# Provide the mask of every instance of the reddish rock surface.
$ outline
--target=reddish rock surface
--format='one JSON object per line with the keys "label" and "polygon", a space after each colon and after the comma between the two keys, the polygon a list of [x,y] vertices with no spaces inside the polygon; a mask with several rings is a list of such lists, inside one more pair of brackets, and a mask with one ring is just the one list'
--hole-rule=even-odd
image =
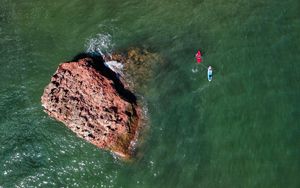
{"label": "reddish rock surface", "polygon": [[52,117],[63,123],[80,137],[100,148],[112,151],[119,156],[127,158],[133,155],[133,146],[137,138],[140,121],[140,109],[137,105],[135,96],[130,91],[125,88],[123,83],[119,80],[117,75],[105,66],[102,59],[89,56],[82,56],[73,61],[60,64],[54,75],[52,76],[51,81],[45,89],[41,100],[46,112]]}

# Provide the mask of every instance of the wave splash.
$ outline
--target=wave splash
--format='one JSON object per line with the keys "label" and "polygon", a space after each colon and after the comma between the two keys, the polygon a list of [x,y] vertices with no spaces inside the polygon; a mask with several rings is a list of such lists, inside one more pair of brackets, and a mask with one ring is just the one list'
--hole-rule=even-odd
{"label": "wave splash", "polygon": [[99,33],[101,34],[98,34],[94,37],[87,40],[86,45],[85,45],[87,49],[86,51],[89,53],[97,53],[102,55],[103,56],[108,54],[109,55],[110,55],[114,47],[114,43],[112,41],[112,36],[109,34],[105,34]]}
{"label": "wave splash", "polygon": [[119,62],[115,61],[107,61],[103,63],[107,66],[118,75],[122,77],[124,77],[124,75],[122,71],[123,69],[123,64]]}
{"label": "wave splash", "polygon": [[[115,45],[114,44],[112,41],[112,36],[109,34],[105,34],[99,33],[101,34],[98,34],[94,37],[87,40],[86,45],[87,50],[85,50],[89,53],[94,53],[99,54],[103,57],[107,56],[111,56],[111,54],[113,51]],[[106,67],[107,66],[112,70],[120,75],[123,75],[122,71],[123,69],[123,64],[119,62],[115,61],[109,61],[105,62]]]}

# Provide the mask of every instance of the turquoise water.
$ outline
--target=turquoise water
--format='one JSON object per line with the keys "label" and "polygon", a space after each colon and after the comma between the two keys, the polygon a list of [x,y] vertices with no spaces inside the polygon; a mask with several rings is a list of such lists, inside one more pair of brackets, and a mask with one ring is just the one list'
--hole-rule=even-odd
{"label": "turquoise water", "polygon": [[[0,187],[121,187],[125,188],[142,187],[202,187],[206,188],[227,187],[260,187],[267,188],[286,187],[293,188],[300,187],[300,109],[300,76],[299,71],[300,53],[300,2],[296,0],[255,0],[251,1],[241,0],[198,0],[175,1],[165,0],[139,0],[118,1],[114,0],[60,1],[34,1],[0,0],[0,114]],[[148,87],[148,92],[142,92],[147,103],[150,129],[141,141],[142,145],[139,149],[139,156],[134,162],[125,163],[114,158],[110,153],[100,150],[78,138],[60,123],[52,120],[42,111],[40,96],[60,62],[69,60],[77,53],[86,50],[90,39],[97,38],[98,34],[112,35],[111,46],[115,49],[123,49],[134,46],[144,47],[158,53],[165,59],[166,63],[155,68],[156,72]],[[214,69],[214,79],[210,84],[206,78],[206,67],[211,64]],[[202,65],[196,66],[194,56],[199,47],[204,55]]]}

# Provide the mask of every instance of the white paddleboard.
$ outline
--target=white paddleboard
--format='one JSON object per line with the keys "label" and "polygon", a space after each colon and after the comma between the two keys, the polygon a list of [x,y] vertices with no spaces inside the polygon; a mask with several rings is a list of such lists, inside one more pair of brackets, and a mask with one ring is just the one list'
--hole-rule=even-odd
{"label": "white paddleboard", "polygon": [[209,65],[207,73],[208,81],[212,81],[212,73],[213,75],[212,71],[212,67],[210,66]]}

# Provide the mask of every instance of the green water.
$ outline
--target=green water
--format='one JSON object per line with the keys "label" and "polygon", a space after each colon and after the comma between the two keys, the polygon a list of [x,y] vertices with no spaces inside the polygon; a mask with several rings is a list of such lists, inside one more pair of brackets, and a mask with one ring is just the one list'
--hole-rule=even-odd
{"label": "green water", "polygon": [[[254,187],[271,188],[282,187],[295,188],[300,187],[300,83],[299,65],[300,59],[300,2],[296,0],[252,0],[188,0],[184,1],[156,0],[100,1],[34,0],[19,1],[15,0],[0,0],[0,7],[0,187],[102,187],[145,188],[160,187],[243,188]],[[150,120],[150,129],[142,140],[142,145],[139,149],[139,157],[133,163],[125,163],[114,158],[110,153],[100,150],[78,138],[60,123],[49,118],[42,110],[40,99],[44,88],[60,62],[70,60],[76,53],[87,50],[87,41],[99,34],[111,34],[115,50],[135,46],[148,48],[158,53],[165,59],[166,63],[158,67],[147,92],[143,94],[148,106],[148,116]],[[206,70],[203,66],[195,64],[194,55],[199,48],[203,51],[204,66],[212,65],[214,69],[214,79],[210,84],[206,78]]]}

